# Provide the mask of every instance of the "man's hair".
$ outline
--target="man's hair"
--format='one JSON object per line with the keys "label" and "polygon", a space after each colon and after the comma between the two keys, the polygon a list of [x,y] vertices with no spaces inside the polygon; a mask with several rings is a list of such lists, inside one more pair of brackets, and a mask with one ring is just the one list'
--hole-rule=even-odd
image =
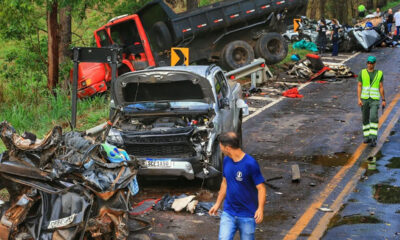
{"label": "man's hair", "polygon": [[234,149],[239,149],[240,147],[240,141],[236,133],[232,132],[226,132],[219,135],[218,140],[223,146],[228,146]]}

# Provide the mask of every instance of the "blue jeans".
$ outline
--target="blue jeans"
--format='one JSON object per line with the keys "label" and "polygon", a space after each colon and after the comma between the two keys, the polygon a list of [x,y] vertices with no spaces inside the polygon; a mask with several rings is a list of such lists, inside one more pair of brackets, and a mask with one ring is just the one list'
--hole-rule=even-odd
{"label": "blue jeans", "polygon": [[332,43],[333,43],[332,56],[338,56],[339,49],[339,45],[338,40],[333,40]]}
{"label": "blue jeans", "polygon": [[387,26],[388,30],[387,30],[389,34],[391,31],[392,27],[392,23],[388,23]]}
{"label": "blue jeans", "polygon": [[252,216],[251,218],[245,217],[236,217],[231,215],[224,211],[221,215],[219,235],[219,240],[233,240],[235,234],[238,229],[239,231],[241,240],[254,240],[254,237],[256,225],[255,220]]}

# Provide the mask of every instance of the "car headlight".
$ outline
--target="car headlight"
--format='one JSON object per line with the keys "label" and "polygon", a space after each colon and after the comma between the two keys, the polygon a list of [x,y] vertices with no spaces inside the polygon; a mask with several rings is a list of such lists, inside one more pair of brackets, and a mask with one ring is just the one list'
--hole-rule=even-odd
{"label": "car headlight", "polygon": [[120,131],[117,130],[113,128],[111,128],[109,133],[106,139],[107,142],[114,145],[123,145],[123,140]]}

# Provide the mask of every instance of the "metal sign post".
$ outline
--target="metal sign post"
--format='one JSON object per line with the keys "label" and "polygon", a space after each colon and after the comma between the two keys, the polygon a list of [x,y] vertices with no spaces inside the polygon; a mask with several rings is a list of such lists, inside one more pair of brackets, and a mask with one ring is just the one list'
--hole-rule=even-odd
{"label": "metal sign post", "polygon": [[121,61],[122,57],[122,48],[98,48],[78,47],[74,47],[73,50],[73,60],[74,64],[73,71],[72,94],[72,101],[71,112],[72,110],[71,119],[71,125],[73,129],[76,128],[77,104],[77,97],[78,75],[78,68],[80,62],[96,62],[107,63],[111,65],[112,71],[112,82],[115,81],[117,72],[117,64]]}

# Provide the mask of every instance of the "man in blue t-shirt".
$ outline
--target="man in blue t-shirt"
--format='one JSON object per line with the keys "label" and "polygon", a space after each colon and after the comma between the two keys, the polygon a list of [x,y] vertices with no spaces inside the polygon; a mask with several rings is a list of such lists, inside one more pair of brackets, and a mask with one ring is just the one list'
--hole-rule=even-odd
{"label": "man in blue t-shirt", "polygon": [[223,211],[220,222],[219,240],[232,240],[237,230],[239,230],[241,240],[253,240],[255,231],[256,225],[262,222],[264,213],[264,207],[266,199],[266,189],[264,184],[265,180],[262,175],[257,161],[249,155],[243,152],[240,146],[240,141],[236,134],[232,132],[220,134],[218,139],[220,148],[226,156],[223,162],[223,178],[217,200],[213,207],[209,211],[209,215],[215,215],[225,198]]}

